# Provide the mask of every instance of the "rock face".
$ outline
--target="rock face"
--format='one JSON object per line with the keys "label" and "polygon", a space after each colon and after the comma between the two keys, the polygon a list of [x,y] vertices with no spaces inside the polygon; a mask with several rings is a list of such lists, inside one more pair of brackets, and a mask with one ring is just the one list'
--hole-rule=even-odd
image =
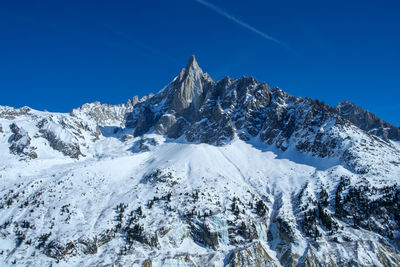
{"label": "rock face", "polygon": [[203,73],[196,60],[192,55],[185,69],[181,71],[181,72],[177,78],[172,84],[173,91],[171,97],[172,95],[172,102],[168,112],[173,113],[178,116],[182,116],[188,120],[191,121],[197,120],[198,112],[204,99],[204,95],[203,94],[209,84],[212,84],[213,82],[207,75]]}
{"label": "rock face", "polygon": [[268,254],[263,246],[258,242],[257,242],[247,247],[233,252],[232,252],[228,259],[228,263],[224,266],[229,267],[255,266],[260,267],[276,267],[281,265],[277,262],[270,256]]}
{"label": "rock face", "polygon": [[203,73],[196,61],[193,55],[189,61],[185,69],[183,69],[177,78],[158,94],[136,105],[135,109],[127,115],[126,126],[130,128],[135,128],[134,135],[139,136],[147,132],[150,128],[155,127],[156,132],[160,134],[164,134],[172,138],[176,138],[182,135],[191,122],[198,121],[200,115],[199,110],[204,101],[205,93],[208,87],[214,83],[208,75]]}
{"label": "rock face", "polygon": [[31,146],[31,139],[29,135],[23,128],[20,128],[14,123],[10,125],[10,128],[13,134],[9,139],[10,146],[9,149],[12,154],[19,155],[25,158],[33,159],[37,158],[37,155],[35,151],[34,152],[35,148]]}
{"label": "rock face", "polygon": [[217,231],[213,230],[209,225],[208,221],[202,221],[194,220],[196,221],[192,222],[191,227],[192,227],[191,232],[193,239],[207,246],[211,247],[215,249],[219,247],[220,240],[220,236],[218,235],[222,235]]}
{"label": "rock face", "polygon": [[24,107],[17,109],[11,107],[5,106],[0,106],[0,118],[9,119],[13,119],[19,116],[25,115],[29,113],[32,110],[28,107]]}
{"label": "rock face", "polygon": [[96,254],[98,249],[97,244],[97,238],[93,239],[90,239],[86,237],[82,237],[77,240],[69,242],[65,244],[57,240],[52,240],[45,246],[44,250],[44,254],[49,257],[59,260],[63,259],[69,255],[84,254],[84,255],[91,254]]}
{"label": "rock face", "polygon": [[49,120],[45,119],[38,123],[39,131],[42,135],[49,143],[49,144],[53,149],[61,152],[65,155],[76,159],[83,155],[80,150],[79,145],[75,142],[73,142],[74,136],[68,132],[58,125]]}
{"label": "rock face", "polygon": [[348,101],[343,101],[335,107],[341,115],[341,116],[350,121],[355,125],[361,129],[369,133],[380,137],[386,140],[393,140],[400,141],[400,129],[397,127],[381,119],[374,114],[360,107],[355,104]]}
{"label": "rock face", "polygon": [[125,104],[117,105],[100,104],[100,102],[89,103],[83,104],[80,108],[74,109],[70,112],[71,116],[78,118],[86,117],[95,120],[98,126],[104,126],[113,125],[124,126],[124,117],[127,112],[131,112],[134,106],[141,101],[144,101],[145,98],[139,100],[138,97],[134,97],[133,99],[126,102]]}

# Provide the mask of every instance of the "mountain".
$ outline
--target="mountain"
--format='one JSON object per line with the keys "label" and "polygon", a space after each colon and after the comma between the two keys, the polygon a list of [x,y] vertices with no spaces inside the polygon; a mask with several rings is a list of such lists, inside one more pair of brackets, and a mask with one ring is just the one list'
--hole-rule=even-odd
{"label": "mountain", "polygon": [[400,128],[397,127],[381,119],[374,114],[368,111],[363,109],[355,104],[348,101],[343,101],[335,107],[342,116],[350,121],[358,127],[367,132],[380,137],[385,140],[393,140],[400,141]]}
{"label": "mountain", "polygon": [[108,105],[94,102],[73,110],[69,114],[45,112],[24,108],[0,107],[0,265],[39,266],[281,266],[400,266],[400,225],[400,142],[383,121],[364,110],[345,102],[333,108],[317,100],[293,96],[278,88],[273,88],[250,77],[234,79],[228,77],[216,82],[199,67],[193,55],[187,65],[172,82],[156,94],[130,100],[120,105]]}

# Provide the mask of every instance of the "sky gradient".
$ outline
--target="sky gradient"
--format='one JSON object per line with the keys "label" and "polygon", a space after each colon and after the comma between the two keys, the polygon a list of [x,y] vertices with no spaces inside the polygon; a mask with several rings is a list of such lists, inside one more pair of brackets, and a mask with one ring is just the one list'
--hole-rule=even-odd
{"label": "sky gradient", "polygon": [[374,113],[393,124],[400,126],[400,6],[400,1],[247,1],[197,0],[143,1],[17,1],[2,1],[0,8],[0,105],[19,107],[26,105],[39,110],[66,112],[87,102],[99,101],[103,103],[117,104],[125,102],[136,95],[141,96],[157,92],[172,80],[186,64],[191,54],[195,54],[199,64],[215,81],[227,75],[231,77],[254,76],[257,80],[266,82],[272,87],[277,86],[296,96],[307,96],[334,105],[343,100],[349,100]]}

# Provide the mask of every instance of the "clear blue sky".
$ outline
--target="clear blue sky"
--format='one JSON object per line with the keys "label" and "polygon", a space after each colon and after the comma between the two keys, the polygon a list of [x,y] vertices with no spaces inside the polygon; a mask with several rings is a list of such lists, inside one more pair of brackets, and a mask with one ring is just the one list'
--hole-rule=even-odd
{"label": "clear blue sky", "polygon": [[395,125],[400,126],[400,1],[320,1],[251,1],[194,0],[136,1],[40,1],[16,1],[2,1],[0,8],[0,105],[21,106],[28,105],[35,109],[66,112],[86,102],[99,101],[112,104],[122,103],[136,95],[142,96],[159,90],[173,79],[186,64],[191,54],[195,54],[201,67],[217,81],[227,75],[231,77],[253,76],[260,81],[265,81],[272,87],[277,86],[296,96],[309,96],[333,105],[343,100],[349,100],[373,112]]}

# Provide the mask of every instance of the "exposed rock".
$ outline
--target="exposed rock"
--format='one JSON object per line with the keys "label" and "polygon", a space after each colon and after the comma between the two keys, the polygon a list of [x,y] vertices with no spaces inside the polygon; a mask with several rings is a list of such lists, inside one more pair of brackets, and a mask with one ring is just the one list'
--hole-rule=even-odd
{"label": "exposed rock", "polygon": [[14,119],[17,117],[29,114],[31,110],[32,109],[28,107],[24,107],[17,109],[12,107],[4,106],[0,106],[0,118],[7,119],[12,120],[10,119]]}
{"label": "exposed rock", "polygon": [[400,129],[393,125],[381,119],[374,114],[360,107],[355,104],[348,101],[343,101],[335,107],[342,116],[350,121],[358,127],[365,131],[369,133],[380,137],[386,140],[393,140],[400,141]]}
{"label": "exposed rock", "polygon": [[[92,239],[86,237],[82,237],[78,239],[76,246],[78,250],[83,252],[85,254],[96,254],[97,252],[97,237],[95,237]],[[103,240],[102,240],[103,242],[105,241]]]}
{"label": "exposed rock", "polygon": [[198,141],[200,142],[218,145],[223,145],[227,143],[233,139],[234,135],[234,131],[233,127],[232,122],[228,116],[221,116],[218,122],[205,119],[191,126],[186,133],[186,139],[190,142],[194,142]]}
{"label": "exposed rock", "polygon": [[166,236],[171,244],[173,246],[177,248],[180,246],[185,239],[186,238],[190,235],[190,229],[185,225],[180,225],[179,227],[175,227],[170,229],[169,228],[167,232],[164,231],[164,235],[162,236]]}
{"label": "exposed rock", "polygon": [[134,106],[141,101],[136,97],[124,104],[116,105],[101,104],[100,102],[87,103],[76,109],[73,109],[70,114],[74,117],[80,118],[84,116],[90,117],[90,118],[95,120],[98,126],[124,126],[124,120],[126,112],[131,112]]}
{"label": "exposed rock", "polygon": [[[216,229],[214,228],[212,222],[211,224],[209,220],[203,221],[199,220],[198,218],[194,218],[192,222],[191,223],[191,235],[194,240],[200,243],[215,249],[219,247],[221,238],[223,238],[222,233]],[[227,231],[225,235],[227,239]],[[225,242],[227,242],[226,239]]]}
{"label": "exposed rock", "polygon": [[[313,252],[313,250],[310,246],[307,251],[306,255],[304,255],[304,256],[301,263],[297,265],[300,265],[298,266],[311,267],[336,267],[338,266],[332,258],[332,255],[325,255],[325,262],[320,262],[318,258]],[[349,261],[348,266],[356,266],[358,265],[354,262],[350,262]]]}
{"label": "exposed rock", "polygon": [[153,138],[142,138],[139,143],[139,149],[142,151],[149,151],[151,146],[156,146],[158,144],[156,140]]}
{"label": "exposed rock", "polygon": [[152,260],[150,259],[148,259],[144,261],[142,267],[152,267]]}
{"label": "exposed rock", "polygon": [[123,141],[127,141],[132,139],[133,137],[133,135],[127,134],[125,134],[122,138]]}
{"label": "exposed rock", "polygon": [[142,138],[138,141],[135,141],[134,145],[132,146],[131,150],[135,152],[142,152],[149,151],[155,146],[158,144],[157,140],[153,138]]}
{"label": "exposed rock", "polygon": [[188,121],[184,118],[183,117],[179,117],[177,121],[169,128],[167,132],[167,136],[170,138],[178,138],[183,135],[186,130],[189,126],[189,125]]}
{"label": "exposed rock", "polygon": [[108,229],[100,233],[97,239],[97,246],[99,247],[111,241],[115,236],[115,232],[111,230]]}
{"label": "exposed rock", "polygon": [[[38,123],[39,132],[41,133],[43,138],[47,140],[52,148],[61,152],[66,156],[77,159],[84,154],[81,153],[79,144],[72,141],[74,138],[70,133],[56,124],[47,119],[44,119]],[[63,139],[59,138],[58,134],[68,135],[72,136],[68,139],[72,140],[67,144]]]}
{"label": "exposed rock", "polygon": [[60,242],[56,240],[53,240],[47,245],[44,251],[44,254],[49,257],[54,258],[58,260],[62,259],[65,256],[69,253],[72,253],[73,250],[75,250],[75,245],[71,242],[70,242],[66,245],[65,245]]}
{"label": "exposed rock", "polygon": [[148,132],[155,122],[156,121],[155,116],[155,115],[150,107],[145,107],[144,110],[138,120],[135,128],[134,135],[135,137],[140,136]]}
{"label": "exposed rock", "polygon": [[231,252],[228,257],[226,267],[269,267],[282,266],[270,256],[260,242],[256,242],[246,247]]}
{"label": "exposed rock", "polygon": [[177,184],[179,183],[180,179],[179,177],[174,177],[171,172],[164,172],[160,169],[157,169],[145,175],[140,181],[141,183],[145,183],[154,185],[163,183],[167,185],[168,187],[172,187]]}
{"label": "exposed rock", "polygon": [[176,255],[172,257],[168,257],[163,260],[162,266],[169,267],[197,267],[197,265],[191,258],[189,254],[183,254],[181,255]]}
{"label": "exposed rock", "polygon": [[37,158],[37,153],[33,150],[37,149],[31,146],[30,147],[31,141],[31,139],[29,135],[23,128],[19,128],[15,123],[10,124],[10,128],[13,134],[12,135],[9,139],[10,146],[9,149],[12,154],[19,155],[26,158],[33,159]]}
{"label": "exposed rock", "polygon": [[203,99],[203,92],[205,88],[208,84],[212,83],[212,80],[206,75],[202,71],[198,65],[196,59],[192,55],[185,69],[181,71],[181,72],[177,78],[172,84],[173,90],[172,95],[173,99],[170,108],[170,112],[184,117],[190,121],[196,120],[198,117],[198,112],[201,106]]}
{"label": "exposed rock", "polygon": [[49,257],[54,258],[58,260],[64,258],[68,254],[73,254],[82,253],[86,255],[89,254],[97,254],[97,238],[92,239],[85,237],[83,237],[77,240],[69,242],[65,245],[56,239],[52,241],[45,247],[44,254]]}
{"label": "exposed rock", "polygon": [[139,242],[143,244],[147,245],[151,247],[158,248],[160,247],[160,245],[157,233],[150,235],[143,234],[145,235],[136,235],[134,239]]}
{"label": "exposed rock", "polygon": [[174,124],[175,126],[176,120],[176,119],[174,115],[170,114],[163,114],[157,122],[155,126],[155,133],[162,135],[164,135],[168,134],[169,131]]}

